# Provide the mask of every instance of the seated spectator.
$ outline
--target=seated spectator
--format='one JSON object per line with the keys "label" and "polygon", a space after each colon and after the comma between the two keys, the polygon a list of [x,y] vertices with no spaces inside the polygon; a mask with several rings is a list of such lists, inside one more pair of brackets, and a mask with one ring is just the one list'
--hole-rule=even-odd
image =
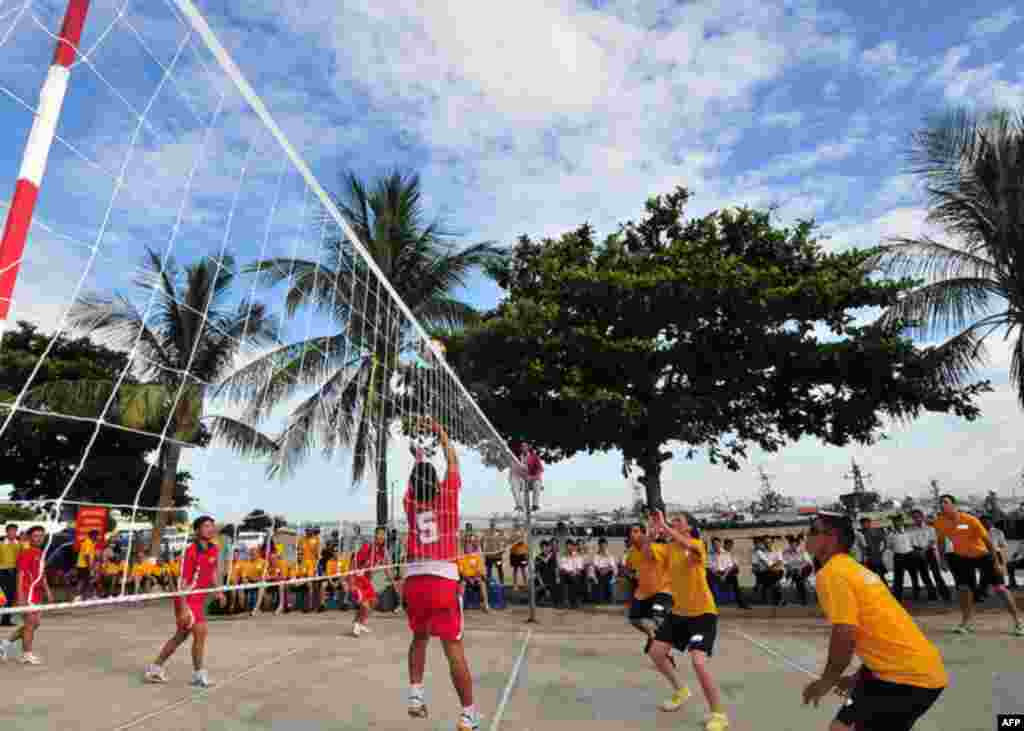
{"label": "seated spectator", "polygon": [[[583,557],[579,555],[577,543],[572,539],[568,539],[565,545],[565,553],[558,559],[558,566],[561,583],[563,587],[563,595],[562,599],[568,602],[570,609],[578,608],[585,594],[584,562]],[[559,606],[563,602],[559,601]]]}
{"label": "seated spectator", "polygon": [[594,586],[593,601],[600,603],[606,603],[612,601],[612,586],[618,574],[616,559],[608,553],[608,541],[603,537],[598,540],[597,551],[591,558],[590,565],[594,578]]}
{"label": "seated spectator", "polygon": [[481,552],[479,539],[472,533],[466,537],[463,555],[457,561],[463,592],[469,587],[479,592],[481,599],[481,607],[485,613],[490,611],[488,601],[488,588],[484,577],[485,565],[484,558]]}
{"label": "seated spectator", "polygon": [[811,557],[804,547],[802,534],[787,536],[788,547],[783,552],[783,560],[785,567],[786,577],[792,581],[796,589],[799,598],[804,607],[808,604],[806,583],[813,570],[813,563]]}
{"label": "seated spectator", "polygon": [[529,548],[526,540],[525,531],[521,531],[517,536],[515,541],[510,548],[509,555],[509,559],[513,575],[513,589],[518,590],[520,586],[527,588],[528,573],[527,569]]}
{"label": "seated spectator", "polygon": [[777,606],[784,604],[780,583],[784,577],[784,565],[781,553],[775,550],[770,536],[762,536],[755,539],[755,549],[752,561],[752,567],[756,577],[762,600],[769,601]]}
{"label": "seated spectator", "polygon": [[712,568],[716,581],[718,585],[732,590],[735,596],[737,604],[741,609],[750,609],[743,596],[738,580],[739,568],[732,554],[734,543],[733,539],[726,539],[721,550],[716,555]]}
{"label": "seated spectator", "polygon": [[536,598],[538,602],[543,598],[549,600],[553,605],[561,606],[561,599],[558,587],[558,558],[556,554],[556,543],[545,540],[540,543],[540,552],[535,559]]}

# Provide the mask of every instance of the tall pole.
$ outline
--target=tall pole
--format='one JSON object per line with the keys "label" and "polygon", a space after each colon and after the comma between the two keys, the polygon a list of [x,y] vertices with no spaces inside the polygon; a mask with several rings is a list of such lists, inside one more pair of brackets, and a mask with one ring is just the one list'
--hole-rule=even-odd
{"label": "tall pole", "polygon": [[533,482],[527,476],[524,480],[526,539],[528,550],[528,562],[527,571],[528,589],[529,617],[526,623],[536,623],[536,601],[534,571],[535,571],[532,526],[533,490]]}
{"label": "tall pole", "polygon": [[38,110],[26,144],[13,196],[0,242],[0,321],[6,320],[11,306],[15,284],[53,139],[68,87],[71,67],[76,58],[82,32],[89,7],[89,0],[69,0],[52,63],[40,93]]}

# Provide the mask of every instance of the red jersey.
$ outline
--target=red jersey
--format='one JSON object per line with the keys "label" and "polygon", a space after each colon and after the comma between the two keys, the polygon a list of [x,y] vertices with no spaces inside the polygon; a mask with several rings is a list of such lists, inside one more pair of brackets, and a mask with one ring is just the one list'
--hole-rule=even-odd
{"label": "red jersey", "polygon": [[364,545],[356,554],[354,561],[353,569],[368,569],[387,563],[387,553],[385,545],[378,545],[375,541]]}
{"label": "red jersey", "polygon": [[455,561],[458,556],[459,512],[459,494],[462,485],[459,471],[455,468],[449,470],[445,479],[440,482],[437,493],[431,502],[416,501],[412,484],[408,487],[403,503],[409,527],[407,551],[409,565],[408,576],[424,574],[435,575],[458,580],[458,571]]}
{"label": "red jersey", "polygon": [[42,570],[42,560],[43,552],[41,548],[29,547],[21,550],[18,555],[16,563],[17,574],[22,596],[28,603],[37,604],[42,602],[43,592],[42,580],[40,578]]}
{"label": "red jersey", "polygon": [[204,551],[199,542],[192,542],[185,552],[181,576],[183,590],[206,589],[215,585],[219,551],[219,547],[211,541]]}

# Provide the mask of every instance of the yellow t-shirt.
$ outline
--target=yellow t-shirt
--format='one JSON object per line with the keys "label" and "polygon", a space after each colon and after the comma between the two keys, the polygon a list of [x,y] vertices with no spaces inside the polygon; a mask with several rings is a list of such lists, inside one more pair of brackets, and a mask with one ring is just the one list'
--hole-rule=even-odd
{"label": "yellow t-shirt", "polygon": [[89,568],[95,558],[96,550],[94,542],[89,538],[84,538],[80,544],[78,556],[77,568],[82,569]]}
{"label": "yellow t-shirt", "polygon": [[252,582],[258,582],[263,580],[265,571],[267,564],[266,560],[262,558],[258,558],[248,562],[247,579]]}
{"label": "yellow t-shirt", "polygon": [[460,575],[465,578],[474,578],[480,576],[483,570],[483,562],[480,554],[474,553],[463,556],[459,559],[458,563]]}
{"label": "yellow t-shirt", "polygon": [[315,565],[319,558],[321,541],[319,537],[310,537],[302,539],[300,543],[301,559],[304,564],[309,565]]}
{"label": "yellow t-shirt", "polygon": [[693,617],[708,614],[719,614],[707,580],[706,567],[706,548],[700,539],[690,539],[686,542],[697,555],[677,543],[668,544],[668,563],[674,601],[672,613],[678,616]]}
{"label": "yellow t-shirt", "polygon": [[0,569],[11,570],[16,568],[18,556],[24,545],[17,541],[9,542],[4,538],[0,543]]}
{"label": "yellow t-shirt", "polygon": [[851,625],[856,628],[855,652],[869,670],[883,681],[925,688],[943,688],[949,682],[939,651],[923,634],[906,611],[894,597],[879,577],[844,553],[832,557],[817,574],[816,587],[821,607],[831,623]]}
{"label": "yellow t-shirt", "polygon": [[652,543],[650,547],[654,556],[653,560],[649,559],[644,552],[631,547],[626,554],[625,563],[628,568],[637,573],[637,586],[634,593],[634,597],[639,600],[645,600],[658,593],[672,594],[672,588],[667,559],[667,545]]}
{"label": "yellow t-shirt", "polygon": [[952,544],[954,553],[961,556],[976,558],[989,554],[988,549],[983,539],[989,537],[988,531],[978,519],[968,514],[959,512],[955,520],[949,518],[944,514],[939,515],[934,522],[934,528],[939,538],[948,538]]}

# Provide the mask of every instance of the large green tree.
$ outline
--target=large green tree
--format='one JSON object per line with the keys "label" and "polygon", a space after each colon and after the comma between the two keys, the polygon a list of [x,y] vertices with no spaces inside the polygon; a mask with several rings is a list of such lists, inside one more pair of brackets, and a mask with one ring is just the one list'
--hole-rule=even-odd
{"label": "large green tree", "polygon": [[876,261],[884,273],[920,278],[920,284],[893,303],[883,317],[889,322],[906,321],[912,325],[912,333],[927,340],[944,339],[938,351],[945,358],[944,383],[957,385],[966,382],[986,360],[985,341],[995,334],[1012,339],[1010,379],[1024,407],[1024,112],[1004,110],[985,113],[957,110],[935,117],[913,135],[910,156],[911,172],[923,182],[928,198],[928,222],[943,228],[950,238],[942,243],[927,236],[894,239],[883,246]]}
{"label": "large green tree", "polygon": [[[143,438],[164,434],[166,438],[157,442],[155,473],[160,481],[158,505],[162,508],[172,507],[179,482],[179,466],[183,447],[204,446],[214,438],[245,455],[270,455],[276,448],[273,441],[243,422],[224,416],[205,413],[212,387],[232,372],[243,341],[251,348],[279,342],[275,320],[262,303],[247,299],[237,300],[232,289],[238,273],[232,256],[202,258],[182,269],[170,258],[148,249],[135,283],[139,296],[138,301],[124,294],[86,294],[77,300],[68,314],[70,327],[122,352],[134,348],[131,366],[137,381],[126,379],[119,386],[117,376],[106,372],[100,377],[79,377],[32,385],[24,403],[40,411],[102,419],[141,432]],[[151,549],[156,556],[160,549],[161,534],[169,513],[165,511],[157,513]]]}
{"label": "large green tree", "polygon": [[[908,420],[924,410],[950,412],[971,420],[979,414],[973,398],[987,383],[958,388],[943,385],[933,351],[917,349],[893,327],[855,325],[855,315],[865,308],[891,306],[912,284],[874,280],[865,266],[876,251],[824,252],[814,237],[814,225],[808,221],[787,229],[774,227],[770,214],[745,209],[720,211],[691,221],[683,217],[689,193],[681,189],[648,201],[644,218],[600,242],[588,225],[552,240],[520,239],[511,259],[491,268],[507,295],[481,325],[448,340],[449,359],[498,428],[508,439],[526,439],[550,460],[581,453],[617,449],[624,453],[624,470],[639,466],[649,505],[661,505],[661,468],[676,443],[689,458],[700,451],[735,470],[751,445],[773,452],[788,442],[810,434],[830,444],[869,443],[878,437],[887,417]],[[821,326],[832,332],[827,342],[817,336]]]}
{"label": "large green tree", "polygon": [[[245,419],[254,426],[264,420],[275,406],[314,390],[292,410],[272,461],[271,472],[287,477],[317,448],[328,458],[340,447],[353,453],[352,483],[361,483],[368,466],[376,475],[378,525],[388,523],[387,452],[392,426],[400,411],[410,410],[410,399],[398,399],[398,380],[415,381],[407,362],[419,343],[416,332],[342,232],[329,219],[319,261],[278,257],[249,266],[270,287],[285,283],[287,310],[292,316],[301,308],[312,308],[331,318],[337,331],[279,348],[243,369],[226,382],[223,393],[234,402],[248,404]],[[458,330],[477,316],[472,307],[454,297],[454,292],[467,283],[467,276],[500,257],[501,251],[488,241],[456,249],[454,235],[437,220],[429,220],[424,209],[419,176],[395,171],[366,186],[355,174],[347,174],[337,205],[381,271],[415,316],[429,329]]]}
{"label": "large green tree", "polygon": [[[95,428],[94,423],[17,410],[0,439],[0,482],[12,485],[11,500],[44,500],[58,498],[81,464],[81,470],[69,499],[120,504],[131,503],[148,472],[147,457],[158,447],[158,440],[150,436],[102,426],[85,458]],[[35,390],[54,382],[115,380],[128,366],[127,354],[94,343],[85,337],[74,338],[59,335],[31,381]],[[2,403],[11,407],[53,338],[28,322],[20,321],[15,328],[5,333],[0,351],[0,425],[11,411],[3,408]],[[154,505],[159,495],[159,474],[150,473],[141,495],[140,504]],[[187,473],[180,473],[172,503],[178,507],[189,504]],[[137,380],[129,373],[124,381],[127,388],[138,386]],[[34,403],[31,395],[25,405]]]}

